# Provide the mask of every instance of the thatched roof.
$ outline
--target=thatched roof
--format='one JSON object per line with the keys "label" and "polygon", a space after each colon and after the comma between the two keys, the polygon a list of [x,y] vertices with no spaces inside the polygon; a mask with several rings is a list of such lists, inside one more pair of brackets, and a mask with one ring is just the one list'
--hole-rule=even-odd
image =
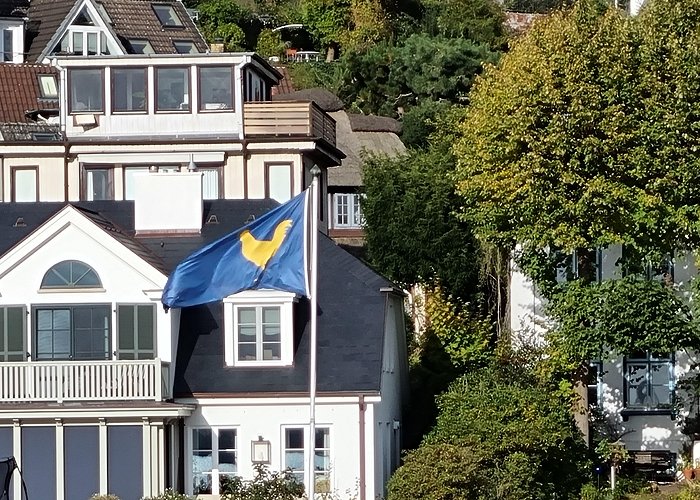
{"label": "thatched roof", "polygon": [[[329,187],[338,186],[358,187],[362,185],[361,167],[362,163],[362,155],[366,153],[375,154],[384,154],[391,156],[405,152],[405,147],[395,131],[380,130],[376,127],[371,131],[359,131],[354,129],[352,125],[353,117],[359,115],[350,115],[343,111],[337,111],[330,114],[336,122],[336,138],[337,146],[346,156],[339,167],[328,169],[328,183]],[[371,119],[384,117],[363,117]]]}
{"label": "thatched roof", "polygon": [[358,132],[390,132],[399,135],[402,128],[401,123],[394,119],[389,117],[370,115],[352,114],[348,114],[348,116],[352,130]]}
{"label": "thatched roof", "polygon": [[273,95],[272,100],[312,101],[316,103],[320,108],[327,112],[332,112],[342,110],[344,106],[343,102],[336,96],[328,90],[321,88],[311,88],[283,94]]}

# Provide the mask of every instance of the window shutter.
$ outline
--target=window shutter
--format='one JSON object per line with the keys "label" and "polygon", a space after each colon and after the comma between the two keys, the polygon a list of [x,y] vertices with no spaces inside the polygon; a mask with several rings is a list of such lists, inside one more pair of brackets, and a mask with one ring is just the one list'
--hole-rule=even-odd
{"label": "window shutter", "polygon": [[0,307],[0,361],[26,361],[25,333],[26,327],[26,309],[22,306],[13,306],[9,307]]}
{"label": "window shutter", "polygon": [[118,333],[118,358],[127,360],[142,359],[155,359],[155,306],[150,305],[118,305],[117,311]]}

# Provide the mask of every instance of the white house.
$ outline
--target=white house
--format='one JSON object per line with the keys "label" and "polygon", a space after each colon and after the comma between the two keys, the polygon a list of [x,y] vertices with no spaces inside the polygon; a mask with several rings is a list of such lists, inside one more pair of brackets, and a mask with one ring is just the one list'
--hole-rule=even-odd
{"label": "white house", "polygon": [[[677,413],[674,407],[678,396],[676,384],[689,370],[693,362],[692,355],[684,351],[669,353],[652,353],[641,351],[614,359],[591,360],[586,403],[601,409],[632,455],[637,457],[637,468],[652,473],[662,474],[663,470],[675,467],[679,452],[689,438],[681,433]],[[513,264],[511,271],[510,294],[510,322],[515,342],[535,344],[545,342],[545,334],[550,324],[544,310],[544,301],[530,280]],[[618,265],[622,250],[619,245],[594,252],[595,271],[597,280],[608,280],[620,278],[623,274]],[[673,286],[681,293],[697,272],[693,256],[689,254],[672,259],[662,279],[673,280]],[[579,424],[586,435],[589,431],[585,415],[579,415]]]}

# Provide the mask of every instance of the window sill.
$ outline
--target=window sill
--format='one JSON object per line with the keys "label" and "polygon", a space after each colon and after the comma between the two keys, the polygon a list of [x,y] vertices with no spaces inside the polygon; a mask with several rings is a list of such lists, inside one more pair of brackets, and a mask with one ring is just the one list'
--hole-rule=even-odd
{"label": "window sill", "polygon": [[624,408],[620,413],[623,418],[623,421],[628,421],[630,416],[667,416],[671,417],[671,420],[675,420],[675,412],[670,408],[654,408],[650,409],[636,408]]}
{"label": "window sill", "polygon": [[107,289],[101,288],[60,288],[45,288],[37,290],[38,294],[66,293],[105,293]]}
{"label": "window sill", "polygon": [[271,361],[236,361],[231,365],[226,366],[229,368],[259,368],[272,367],[276,368],[281,367],[291,367],[292,363],[287,362],[283,360],[273,360]]}

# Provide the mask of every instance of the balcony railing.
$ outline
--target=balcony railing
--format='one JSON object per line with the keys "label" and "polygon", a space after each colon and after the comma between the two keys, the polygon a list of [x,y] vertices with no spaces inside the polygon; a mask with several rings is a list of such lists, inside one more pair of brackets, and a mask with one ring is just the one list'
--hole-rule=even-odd
{"label": "balcony railing", "polygon": [[246,136],[299,136],[320,138],[335,146],[336,142],[336,126],[335,121],[317,105],[313,102],[293,101],[275,101],[271,102],[248,102],[244,104],[244,127]]}
{"label": "balcony railing", "polygon": [[76,401],[98,401],[139,400],[162,401],[169,398],[169,365],[157,359],[133,361],[72,361],[5,363],[0,363],[0,402],[29,402],[48,401],[53,402]]}

